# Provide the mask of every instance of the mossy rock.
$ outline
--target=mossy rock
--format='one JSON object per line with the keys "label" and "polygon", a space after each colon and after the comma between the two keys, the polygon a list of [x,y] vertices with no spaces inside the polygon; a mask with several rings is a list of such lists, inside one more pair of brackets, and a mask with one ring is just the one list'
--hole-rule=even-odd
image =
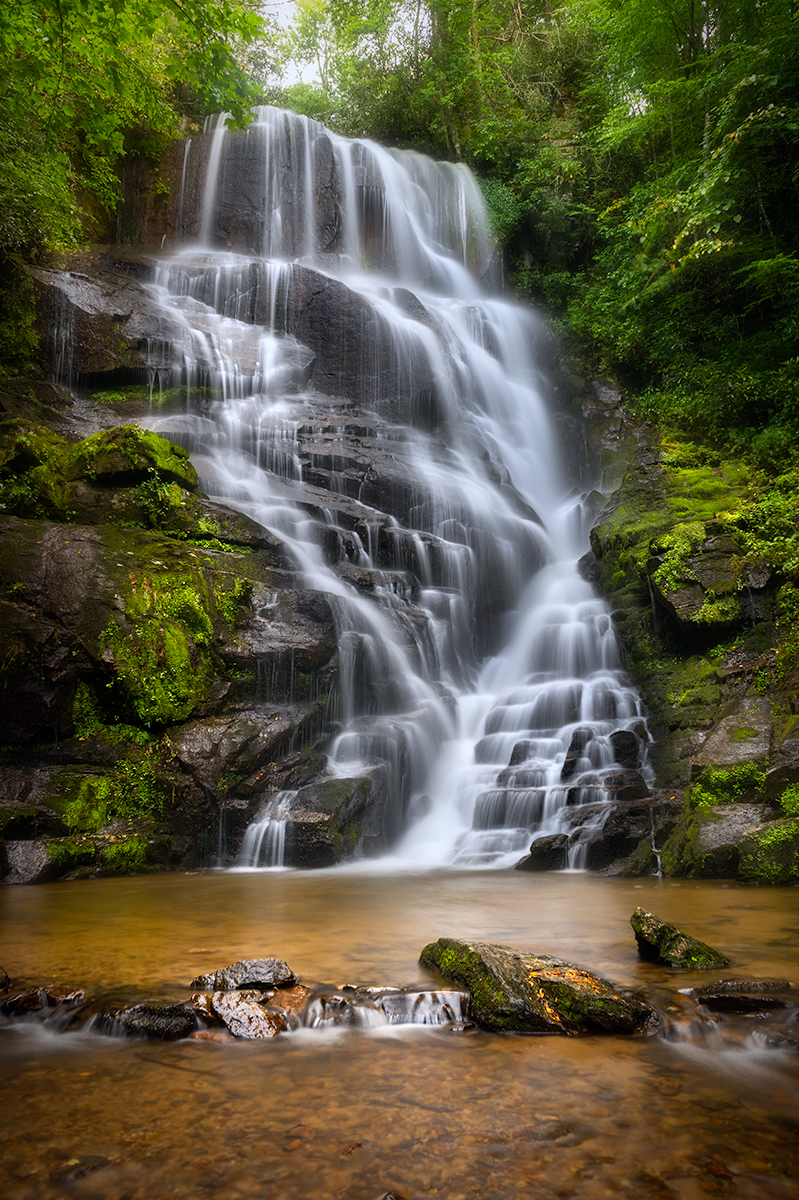
{"label": "mossy rock", "polygon": [[497,1032],[548,1033],[572,1034],[602,1031],[627,1034],[654,1028],[656,1023],[653,1011],[638,999],[623,994],[611,983],[584,970],[555,958],[537,955],[501,945],[467,942],[443,938],[424,947],[420,957],[421,966],[469,989],[471,1014],[484,1027]]}
{"label": "mossy rock", "polygon": [[678,968],[697,970],[716,969],[730,965],[730,961],[721,952],[681,931],[671,924],[662,920],[639,906],[632,915],[631,920],[641,958]]}
{"label": "mossy rock", "polygon": [[161,477],[189,490],[197,490],[197,476],[185,449],[152,432],[135,425],[126,425],[97,433],[83,440],[73,448],[67,470],[68,478],[72,479],[80,477],[92,479],[102,483],[122,484],[144,479],[149,471],[154,471]]}
{"label": "mossy rock", "polygon": [[743,881],[770,884],[799,884],[799,818],[790,818],[773,822],[763,827],[751,830],[741,842],[739,875]]}

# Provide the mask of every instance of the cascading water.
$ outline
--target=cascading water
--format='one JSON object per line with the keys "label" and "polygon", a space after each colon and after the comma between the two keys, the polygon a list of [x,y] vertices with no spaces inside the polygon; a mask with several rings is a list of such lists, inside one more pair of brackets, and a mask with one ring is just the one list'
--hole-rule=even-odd
{"label": "cascading water", "polygon": [[[221,118],[185,151],[208,165],[203,188],[190,195],[185,163],[180,225],[199,240],[159,266],[152,290],[178,334],[170,380],[186,387],[185,411],[150,419],[151,427],[188,446],[206,492],[254,518],[283,541],[307,587],[326,594],[335,612],[339,651],[338,684],[327,773],[352,777],[380,765],[389,775],[391,827],[398,855],[415,862],[510,865],[536,836],[561,830],[567,809],[613,796],[620,734],[645,774],[645,732],[639,700],[622,675],[609,610],[576,571],[588,537],[581,497],[569,487],[535,359],[539,330],[532,312],[489,294],[491,247],[478,187],[466,168],[335,136],[309,119],[264,107],[244,134],[230,134]],[[244,863],[280,862],[280,823],[290,811],[292,794],[265,796],[263,820],[245,838]]]}

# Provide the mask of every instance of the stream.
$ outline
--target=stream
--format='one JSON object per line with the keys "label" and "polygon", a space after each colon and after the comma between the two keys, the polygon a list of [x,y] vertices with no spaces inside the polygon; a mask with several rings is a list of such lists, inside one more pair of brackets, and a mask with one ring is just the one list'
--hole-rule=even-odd
{"label": "stream", "polygon": [[301,1031],[266,1041],[152,1043],[54,1029],[35,1021],[0,1029],[4,1093],[0,1191],[11,1200],[64,1196],[64,1185],[50,1179],[74,1159],[106,1158],[101,1170],[69,1184],[68,1195],[127,1200],[191,1196],[330,1197],[375,1200],[387,1193],[410,1198],[603,1197],[793,1197],[799,1194],[799,1060],[796,1049],[769,1047],[763,1017],[700,1017],[678,989],[713,981],[717,974],[677,972],[640,961],[628,919],[639,904],[719,947],[733,960],[724,977],[799,979],[799,891],[694,881],[616,880],[569,872],[536,876],[488,871],[407,871],[376,865],[318,872],[242,871],[93,880],[6,890],[0,894],[0,960],[16,985],[50,981],[85,987],[93,999],[187,998],[192,977],[246,956],[282,956],[305,982],[414,985],[425,980],[417,962],[422,945],[440,936],[478,938],[557,955],[619,983],[644,989],[666,1017],[666,1037],[510,1037],[416,1026]]}

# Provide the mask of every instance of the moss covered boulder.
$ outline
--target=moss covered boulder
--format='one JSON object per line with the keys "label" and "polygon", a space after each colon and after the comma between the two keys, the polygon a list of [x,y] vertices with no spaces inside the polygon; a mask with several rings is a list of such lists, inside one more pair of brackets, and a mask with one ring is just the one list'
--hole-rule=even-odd
{"label": "moss covered boulder", "polygon": [[799,884],[799,817],[783,819],[749,830],[741,842],[740,851],[739,876],[743,881],[774,884]]}
{"label": "moss covered boulder", "polygon": [[520,951],[503,945],[467,942],[443,938],[424,947],[419,960],[423,967],[467,988],[471,998],[471,1011],[476,1021],[487,1029],[503,1032],[576,1034],[594,1032],[627,1034],[652,1031],[657,1023],[654,1012],[638,998],[623,994],[612,983],[557,958]]}
{"label": "moss covered boulder", "polygon": [[716,969],[730,965],[730,961],[718,950],[684,933],[668,922],[639,907],[632,914],[631,921],[641,958],[679,968],[695,970]]}

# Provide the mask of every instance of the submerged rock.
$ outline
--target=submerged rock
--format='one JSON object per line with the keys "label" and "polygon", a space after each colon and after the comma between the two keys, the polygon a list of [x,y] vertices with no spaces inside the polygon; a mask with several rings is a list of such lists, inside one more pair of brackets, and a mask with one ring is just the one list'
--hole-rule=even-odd
{"label": "submerged rock", "polygon": [[680,968],[700,970],[721,968],[730,964],[730,960],[712,947],[682,932],[673,925],[639,907],[632,913],[631,922],[638,945],[639,954],[647,960]]}
{"label": "submerged rock", "polygon": [[502,945],[473,943],[443,938],[424,947],[420,957],[421,964],[446,979],[464,985],[470,993],[472,1014],[477,1022],[488,1029],[501,1032],[548,1033],[575,1034],[600,1031],[628,1034],[653,1030],[657,1020],[652,1009],[636,998],[624,995],[611,983],[580,968],[553,957],[524,952]]}
{"label": "submerged rock", "polygon": [[195,978],[189,986],[216,992],[222,992],[245,988],[266,989],[293,984],[297,977],[284,961],[273,958],[263,960],[240,960],[223,969]]}

